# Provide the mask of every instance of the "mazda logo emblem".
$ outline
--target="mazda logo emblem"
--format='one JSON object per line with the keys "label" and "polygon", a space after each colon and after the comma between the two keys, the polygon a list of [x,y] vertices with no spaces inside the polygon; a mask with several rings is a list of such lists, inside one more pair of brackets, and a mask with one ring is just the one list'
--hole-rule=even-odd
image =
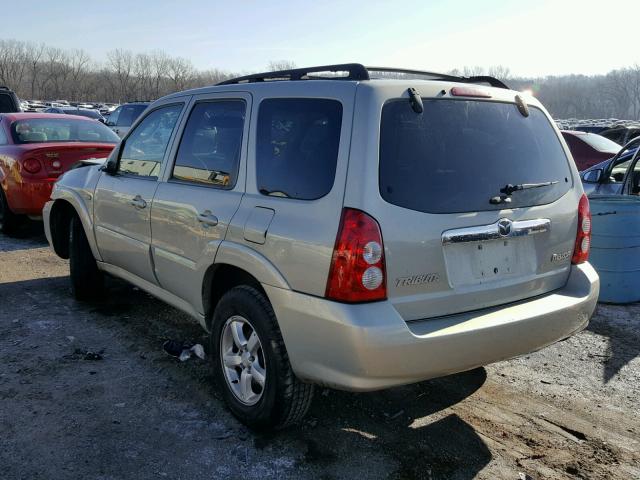
{"label": "mazda logo emblem", "polygon": [[498,226],[499,234],[502,236],[508,236],[511,234],[512,228],[512,221],[508,219],[502,219],[498,221]]}

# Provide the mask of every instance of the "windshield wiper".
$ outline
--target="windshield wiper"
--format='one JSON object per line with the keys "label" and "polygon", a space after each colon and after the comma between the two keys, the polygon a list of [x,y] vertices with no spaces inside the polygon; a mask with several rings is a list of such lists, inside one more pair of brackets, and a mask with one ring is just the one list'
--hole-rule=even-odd
{"label": "windshield wiper", "polygon": [[508,184],[500,189],[501,194],[499,196],[495,196],[490,199],[490,204],[510,203],[512,194],[517,191],[526,190],[550,186],[559,183],[558,181],[548,181],[546,182],[532,183],[512,184]]}

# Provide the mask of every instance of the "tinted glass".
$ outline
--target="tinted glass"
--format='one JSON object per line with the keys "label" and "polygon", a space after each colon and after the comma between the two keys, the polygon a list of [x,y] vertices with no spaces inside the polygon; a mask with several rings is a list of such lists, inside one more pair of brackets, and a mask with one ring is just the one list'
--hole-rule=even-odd
{"label": "tinted glass", "polygon": [[322,99],[269,99],[262,102],[259,110],[257,136],[257,181],[259,190],[264,194],[307,200],[317,199],[325,195],[331,190],[334,181],[340,137],[342,114],[342,105],[339,101]]}
{"label": "tinted glass", "polygon": [[197,104],[193,109],[188,120],[176,157],[173,173],[173,179],[230,188],[235,185],[241,148],[245,113],[245,102],[240,100],[223,101]]}
{"label": "tinted glass", "polygon": [[90,118],[95,119],[101,118],[101,116],[98,112],[90,110],[76,110],[70,109],[72,110],[64,110],[64,113],[73,115],[82,116]]}
{"label": "tinted glass", "polygon": [[114,132],[101,123],[80,119],[71,118],[38,118],[19,120],[12,123],[11,128],[14,142],[19,144],[30,143],[59,142],[84,142],[117,143],[119,138]]}
{"label": "tinted glass", "polygon": [[150,113],[136,127],[126,140],[121,155],[118,170],[122,173],[139,176],[157,178],[160,172],[160,167],[172,133],[183,105],[179,104],[160,108]]}
{"label": "tinted glass", "polygon": [[[450,213],[514,208],[549,203],[558,199],[571,187],[571,175],[568,161],[560,142],[549,121],[539,109],[530,107],[530,117],[523,117],[514,104],[474,101],[424,99],[424,113],[416,115],[406,98],[385,103],[382,112],[379,178],[381,195],[386,201],[409,209],[432,213]],[[550,186],[513,192],[512,203],[494,205],[489,202],[506,184],[537,183],[549,181],[559,182]]]}
{"label": "tinted glass", "polygon": [[15,112],[17,111],[16,107],[12,98],[10,95],[0,93],[0,113],[4,113]]}
{"label": "tinted glass", "polygon": [[143,112],[147,107],[146,105],[126,105],[122,107],[117,118],[116,126],[122,126],[124,127],[131,126],[135,121]]}
{"label": "tinted glass", "polygon": [[122,107],[117,107],[114,111],[109,114],[108,118],[108,122],[107,122],[109,126],[116,126],[119,115],[122,109]]}
{"label": "tinted glass", "polygon": [[605,137],[621,145],[623,144],[626,136],[626,129],[612,129],[601,133],[600,135]]}

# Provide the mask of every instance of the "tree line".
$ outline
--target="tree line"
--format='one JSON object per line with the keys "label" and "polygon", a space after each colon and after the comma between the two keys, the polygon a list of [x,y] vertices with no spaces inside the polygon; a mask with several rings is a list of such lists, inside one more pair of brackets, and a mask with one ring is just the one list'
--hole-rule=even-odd
{"label": "tree line", "polygon": [[[153,100],[169,93],[190,88],[214,84],[239,74],[218,69],[197,70],[189,59],[169,56],[163,51],[136,53],[121,49],[110,50],[103,62],[94,61],[83,49],[68,50],[30,42],[0,39],[0,85],[6,85],[17,93],[20,98],[47,100],[64,99],[72,101],[115,102],[119,103],[135,100]],[[640,119],[640,64],[615,70],[603,75],[572,75],[523,78],[512,75],[508,68],[501,66],[487,67],[464,67],[447,73],[466,76],[487,74],[499,78],[516,90],[530,90],[549,110],[555,118],[599,118]],[[291,61],[269,62],[267,69],[283,69],[295,66]]]}

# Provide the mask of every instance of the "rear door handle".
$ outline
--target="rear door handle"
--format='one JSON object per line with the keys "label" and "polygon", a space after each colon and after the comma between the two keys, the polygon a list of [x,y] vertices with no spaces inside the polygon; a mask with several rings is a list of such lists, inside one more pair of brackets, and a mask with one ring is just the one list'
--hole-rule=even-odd
{"label": "rear door handle", "polygon": [[130,205],[131,205],[138,209],[142,209],[146,208],[147,204],[147,203],[140,195],[136,195],[136,197],[130,201]]}
{"label": "rear door handle", "polygon": [[206,210],[200,214],[197,215],[197,218],[200,223],[204,224],[205,227],[212,226],[216,226],[218,223],[218,219],[215,215],[214,216],[210,210]]}

